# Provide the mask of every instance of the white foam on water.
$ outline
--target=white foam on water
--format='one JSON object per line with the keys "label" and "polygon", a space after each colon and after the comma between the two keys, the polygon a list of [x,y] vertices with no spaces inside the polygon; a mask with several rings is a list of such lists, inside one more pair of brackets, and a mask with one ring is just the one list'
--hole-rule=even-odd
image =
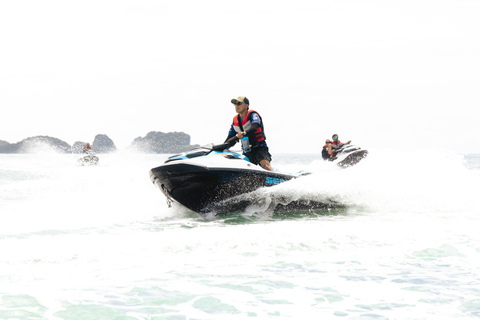
{"label": "white foam on water", "polygon": [[[191,217],[192,213],[175,205],[170,210],[163,195],[151,182],[148,175],[150,169],[164,162],[166,155],[144,155],[122,153],[100,156],[100,166],[84,167],[75,163],[78,156],[45,154],[18,156],[4,168],[16,176],[15,181],[5,182],[2,188],[3,213],[0,219],[7,219],[0,226],[2,232],[31,232],[37,230],[98,227],[116,224],[125,224],[157,218],[166,219],[170,217]],[[277,204],[287,205],[298,200],[342,204],[352,212],[426,212],[431,213],[477,211],[480,207],[475,190],[479,190],[480,178],[465,167],[462,156],[439,151],[406,154],[393,150],[374,151],[357,165],[346,169],[337,168],[334,164],[310,157],[306,160],[288,162],[288,157],[277,165],[284,172],[308,171],[313,174],[286,182],[274,187],[263,188],[244,197],[255,202],[243,212],[249,214],[269,211]],[[5,198],[19,198],[23,201],[6,201]]]}
{"label": "white foam on water", "polygon": [[[77,156],[65,155],[23,155],[23,159],[19,156],[20,163],[11,164],[9,169],[26,176],[20,180],[6,181],[2,188],[10,193],[10,198],[16,194],[21,197],[22,201],[3,201],[1,220],[6,219],[0,225],[0,230],[4,233],[26,233],[44,230],[59,230],[109,226],[113,224],[125,224],[152,218],[161,213],[164,201],[149,179],[148,171],[152,165],[163,162],[164,156],[138,155],[127,154],[100,155],[100,164],[96,166],[79,166],[77,162]],[[26,157],[30,162],[25,161]]]}

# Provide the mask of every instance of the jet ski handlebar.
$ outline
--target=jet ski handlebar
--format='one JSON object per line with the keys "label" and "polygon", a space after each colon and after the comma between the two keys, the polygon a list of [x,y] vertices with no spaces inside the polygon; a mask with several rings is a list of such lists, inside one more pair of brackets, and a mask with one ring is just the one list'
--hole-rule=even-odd
{"label": "jet ski handlebar", "polygon": [[238,138],[235,136],[227,140],[222,144],[212,146],[211,150],[214,151],[223,151],[229,148],[235,144],[237,141],[238,143]]}
{"label": "jet ski handlebar", "polygon": [[227,143],[222,143],[224,144],[214,145],[212,146],[211,150],[214,151],[223,151],[229,148],[231,146]]}

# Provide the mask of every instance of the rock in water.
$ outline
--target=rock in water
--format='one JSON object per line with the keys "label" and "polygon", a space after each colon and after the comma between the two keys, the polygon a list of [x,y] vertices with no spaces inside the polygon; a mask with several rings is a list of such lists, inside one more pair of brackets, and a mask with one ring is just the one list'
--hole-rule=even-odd
{"label": "rock in water", "polygon": [[83,153],[83,148],[86,144],[86,142],[76,141],[73,145],[71,150],[73,154],[79,154]]}
{"label": "rock in water", "polygon": [[131,148],[139,152],[150,153],[178,153],[186,151],[192,149],[198,145],[190,145],[190,136],[182,132],[172,132],[166,133],[153,131],[148,133],[145,137],[139,137],[134,140],[131,145]]}
{"label": "rock in water", "polygon": [[71,153],[71,146],[67,143],[59,139],[47,136],[33,136],[35,137],[30,137],[19,142],[11,145],[11,153],[27,153],[48,152],[53,151],[59,153]]}
{"label": "rock in water", "polygon": [[117,149],[113,141],[106,135],[102,134],[98,134],[95,138],[92,144],[92,148],[95,152],[100,153],[110,153],[116,151]]}

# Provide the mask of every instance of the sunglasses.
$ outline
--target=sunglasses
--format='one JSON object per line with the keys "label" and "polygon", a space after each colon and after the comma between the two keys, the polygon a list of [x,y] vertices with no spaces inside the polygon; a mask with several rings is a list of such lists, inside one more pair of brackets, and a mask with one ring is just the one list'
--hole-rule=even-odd
{"label": "sunglasses", "polygon": [[233,104],[238,106],[242,104],[243,102],[238,101]]}
{"label": "sunglasses", "polygon": [[338,137],[335,137],[332,139],[337,140],[338,140]]}

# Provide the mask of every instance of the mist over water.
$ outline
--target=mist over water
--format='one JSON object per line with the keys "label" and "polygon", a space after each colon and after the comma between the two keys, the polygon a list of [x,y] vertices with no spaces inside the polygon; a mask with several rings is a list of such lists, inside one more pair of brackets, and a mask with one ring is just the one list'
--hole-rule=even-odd
{"label": "mist over water", "polygon": [[[163,163],[167,156],[120,153],[100,156],[100,164],[96,167],[78,166],[77,156],[52,154],[0,155],[0,318],[29,319],[179,319],[271,318],[289,318],[408,319],[467,318],[480,315],[478,265],[480,236],[477,230],[480,207],[476,198],[480,182],[479,160],[473,155],[464,156],[441,151],[408,154],[392,150],[370,150],[369,156],[354,167],[342,169],[321,160],[320,155],[274,155],[273,167],[286,172],[309,171],[313,174],[274,187],[261,189],[247,196],[259,201],[243,210],[221,217],[210,215],[204,217],[175,206],[168,208],[163,195],[149,180],[148,170]],[[332,200],[342,204],[343,208],[302,210],[275,213],[274,206],[279,203],[286,204],[300,199],[316,201]]]}

